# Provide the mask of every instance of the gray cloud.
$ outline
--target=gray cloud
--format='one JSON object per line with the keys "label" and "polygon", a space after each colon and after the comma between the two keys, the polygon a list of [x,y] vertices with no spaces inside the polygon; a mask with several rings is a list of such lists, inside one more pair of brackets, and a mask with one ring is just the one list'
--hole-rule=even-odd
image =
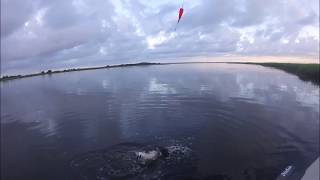
{"label": "gray cloud", "polygon": [[1,0],[1,39],[3,36],[7,36],[7,35],[12,33],[19,28],[29,19],[32,14],[32,13],[36,8],[36,2],[29,0],[22,1],[18,0]]}
{"label": "gray cloud", "polygon": [[275,0],[264,1],[260,0],[214,0],[184,1],[185,15],[175,31],[174,30],[177,18],[177,10],[181,2],[168,0],[160,1],[139,0],[135,1],[125,0],[57,0],[53,1],[45,0],[1,0],[1,67],[2,73],[7,73],[33,71],[38,71],[42,69],[100,65],[104,64],[156,60],[163,58],[175,58],[193,56],[208,56],[234,54],[245,56],[256,55],[306,56],[319,57],[319,2],[315,0],[285,0],[281,1]]}

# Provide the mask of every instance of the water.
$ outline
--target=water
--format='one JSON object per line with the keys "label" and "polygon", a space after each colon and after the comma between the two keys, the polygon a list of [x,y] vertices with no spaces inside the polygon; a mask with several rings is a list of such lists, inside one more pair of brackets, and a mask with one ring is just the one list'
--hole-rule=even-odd
{"label": "water", "polygon": [[251,65],[211,64],[186,64],[184,65],[168,65],[121,68],[76,72],[35,77],[1,83],[1,179],[7,180],[24,179],[45,179],[49,180],[78,179],[78,175],[70,166],[71,159],[80,154],[107,148],[120,143],[131,142],[149,145],[158,145],[177,144],[185,146],[193,150],[196,158],[197,177],[211,177],[210,179],[228,178],[234,180],[259,179],[259,176],[274,179],[290,166],[295,168],[289,180],[300,179],[306,169],[319,155],[319,87],[279,70]]}

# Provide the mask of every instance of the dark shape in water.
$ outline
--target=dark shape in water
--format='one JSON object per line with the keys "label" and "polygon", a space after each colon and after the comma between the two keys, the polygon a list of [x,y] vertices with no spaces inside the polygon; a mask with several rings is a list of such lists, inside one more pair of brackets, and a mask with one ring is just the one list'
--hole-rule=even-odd
{"label": "dark shape in water", "polygon": [[190,148],[177,145],[163,147],[148,145],[145,146],[140,144],[128,143],[121,143],[123,144],[116,145],[104,150],[94,151],[86,153],[75,158],[71,162],[71,166],[83,179],[135,179],[139,180],[146,179],[176,179],[180,176],[188,176],[195,172],[195,164],[196,159],[191,149]]}
{"label": "dark shape in water", "polygon": [[[180,145],[168,145],[163,147],[152,145],[145,145],[133,143],[122,143],[103,150],[93,151],[75,157],[71,162],[71,166],[75,171],[77,175],[84,179],[95,180],[123,179],[124,180],[148,180],[152,179],[163,180],[232,180],[232,178],[227,175],[221,174],[213,174],[205,176],[201,175],[197,170],[197,159],[194,153],[190,148]],[[280,174],[281,170],[275,167],[263,168],[248,168],[243,173],[243,178],[247,180],[286,180],[291,178],[290,174],[292,174],[293,166],[287,166],[284,171]]]}

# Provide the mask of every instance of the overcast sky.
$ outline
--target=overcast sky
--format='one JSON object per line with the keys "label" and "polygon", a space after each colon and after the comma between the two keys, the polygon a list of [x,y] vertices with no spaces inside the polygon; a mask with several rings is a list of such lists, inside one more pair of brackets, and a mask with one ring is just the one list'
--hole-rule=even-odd
{"label": "overcast sky", "polygon": [[183,61],[185,57],[211,57],[236,56],[249,57],[253,56],[296,57],[306,57],[316,59],[319,55],[319,0],[185,0],[184,4],[185,14],[175,32],[178,10],[182,0],[1,0],[1,74],[7,74],[74,67],[91,66],[111,64],[130,63],[144,61]]}

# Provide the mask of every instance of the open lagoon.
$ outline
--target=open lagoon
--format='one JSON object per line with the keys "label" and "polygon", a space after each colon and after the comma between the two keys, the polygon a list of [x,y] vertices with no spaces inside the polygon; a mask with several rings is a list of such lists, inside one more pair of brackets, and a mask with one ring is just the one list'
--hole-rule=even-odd
{"label": "open lagoon", "polygon": [[[1,179],[8,180],[28,179],[33,180],[38,179],[55,180],[87,178],[71,166],[73,158],[84,153],[108,148],[121,143],[136,143],[145,145],[160,146],[176,145],[192,150],[192,161],[193,171],[184,172],[184,170],[172,171],[164,176],[158,175],[167,171],[157,168],[157,177],[167,179],[184,179],[187,175],[195,179],[206,179],[254,180],[264,177],[275,179],[290,170],[290,180],[298,180],[303,176],[304,172],[319,156],[319,86],[301,80],[297,77],[283,71],[261,66],[241,64],[173,64],[167,65],[127,67],[55,74],[1,82]],[[145,169],[149,174],[153,174],[152,169]],[[95,179],[108,178],[100,176]],[[136,174],[128,179],[140,175]]]}

